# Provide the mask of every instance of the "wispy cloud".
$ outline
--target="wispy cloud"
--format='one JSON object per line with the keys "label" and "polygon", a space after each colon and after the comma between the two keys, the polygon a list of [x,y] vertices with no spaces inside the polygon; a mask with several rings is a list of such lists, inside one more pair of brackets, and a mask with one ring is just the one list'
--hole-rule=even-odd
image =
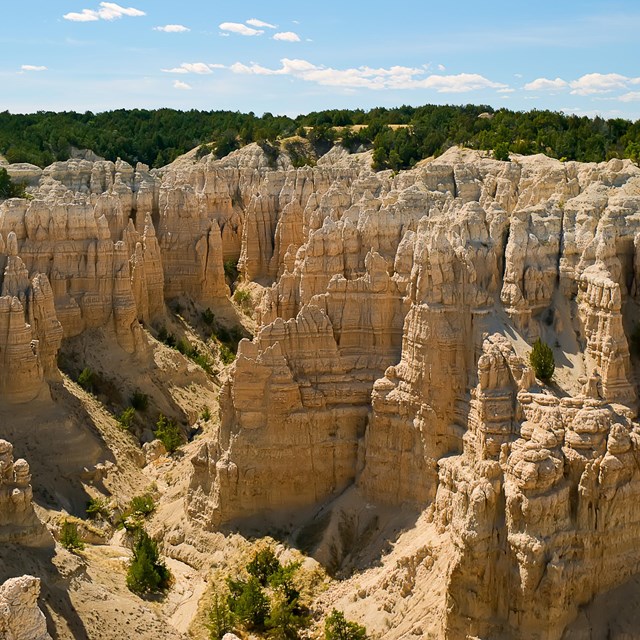
{"label": "wispy cloud", "polygon": [[111,21],[125,16],[134,17],[138,17],[146,15],[144,11],[131,7],[127,8],[111,2],[100,2],[98,10],[84,9],[79,13],[73,11],[62,16],[66,20],[77,22],[88,22],[102,20]]}
{"label": "wispy cloud", "polygon": [[224,22],[219,25],[219,28],[224,32],[229,32],[244,36],[255,36],[262,35],[265,31],[249,27],[247,25],[240,23],[228,22]]}
{"label": "wispy cloud", "polygon": [[619,101],[627,103],[631,102],[640,101],[640,91],[635,91],[633,92],[629,92],[618,97]]}
{"label": "wispy cloud", "polygon": [[183,63],[178,67],[166,69],[161,69],[161,71],[166,73],[183,74],[193,73],[196,74],[211,74],[215,68],[223,68],[223,65],[215,64],[209,64],[201,62],[196,62],[194,63]]}
{"label": "wispy cloud", "polygon": [[153,30],[158,31],[169,33],[177,33],[188,32],[191,30],[187,27],[179,24],[169,24],[167,25],[154,27]]}
{"label": "wispy cloud", "polygon": [[276,33],[273,37],[274,40],[292,42],[300,42],[300,37],[294,32],[289,31],[287,32],[282,32]]}
{"label": "wispy cloud", "polygon": [[187,83],[179,80],[175,80],[177,81],[174,81],[173,86],[175,89],[184,90],[190,90],[193,88]]}
{"label": "wispy cloud", "polygon": [[266,28],[275,29],[278,27],[277,26],[260,20],[258,19],[252,18],[248,20],[247,19],[246,24],[259,28]]}
{"label": "wispy cloud", "polygon": [[460,93],[485,89],[504,90],[510,88],[503,83],[495,82],[481,75],[464,73],[453,75],[441,75],[433,74],[425,77],[426,69],[400,66],[385,68],[360,67],[356,68],[338,69],[316,65],[306,60],[282,58],[280,69],[274,69],[253,63],[249,65],[237,62],[228,67],[233,73],[269,76],[289,76],[321,85],[353,89],[364,88],[375,90],[392,89],[430,89],[440,93]]}
{"label": "wispy cloud", "polygon": [[24,72],[36,72],[48,70],[46,66],[32,65],[22,65],[20,69]]}

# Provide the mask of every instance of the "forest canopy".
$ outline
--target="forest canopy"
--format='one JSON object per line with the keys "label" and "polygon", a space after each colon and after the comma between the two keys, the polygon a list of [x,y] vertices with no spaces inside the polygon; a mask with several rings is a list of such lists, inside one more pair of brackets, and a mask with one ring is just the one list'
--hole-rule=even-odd
{"label": "forest canopy", "polygon": [[10,162],[27,162],[43,167],[57,160],[65,160],[72,156],[73,148],[88,149],[109,160],[123,159],[130,163],[142,162],[152,167],[163,167],[180,155],[202,144],[212,145],[218,156],[251,142],[274,142],[297,134],[308,138],[313,142],[339,140],[352,151],[373,148],[374,168],[399,170],[410,167],[422,159],[440,154],[457,143],[475,149],[492,151],[498,159],[507,159],[510,152],[528,155],[538,153],[565,160],[602,161],[614,158],[630,158],[636,162],[640,159],[640,121],[571,115],[549,111],[516,112],[505,109],[495,110],[485,105],[447,106],[426,105],[419,107],[377,108],[370,110],[325,110],[295,117],[225,111],[123,109],[101,113],[51,112],[42,111],[31,114],[14,114],[0,111],[0,153]]}

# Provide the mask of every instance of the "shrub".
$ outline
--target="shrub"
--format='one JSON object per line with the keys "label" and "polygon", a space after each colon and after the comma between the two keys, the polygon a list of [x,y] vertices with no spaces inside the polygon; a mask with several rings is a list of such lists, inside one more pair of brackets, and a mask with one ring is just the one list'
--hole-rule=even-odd
{"label": "shrub", "polygon": [[133,556],[128,569],[126,580],[127,587],[133,592],[139,595],[164,591],[170,586],[171,574],[165,564],[159,560],[157,544],[143,529],[138,529],[134,543]]}
{"label": "shrub", "polygon": [[84,544],[81,539],[78,531],[77,524],[66,519],[61,526],[60,541],[61,545],[66,549],[70,551],[82,550],[84,548]]}
{"label": "shrub", "polygon": [[142,412],[147,410],[149,402],[149,398],[147,394],[144,393],[139,390],[135,390],[130,398],[130,402],[132,407],[137,411]]}
{"label": "shrub", "polygon": [[214,590],[212,605],[208,615],[208,624],[206,625],[209,630],[209,636],[211,640],[222,640],[224,635],[234,630],[234,617],[229,608],[228,600],[219,595],[218,590]]}
{"label": "shrub", "polygon": [[299,630],[309,625],[309,616],[305,615],[298,607],[296,602],[289,602],[284,595],[280,593],[276,593],[272,599],[270,612],[265,621],[266,626],[269,630],[269,636],[281,640],[297,640],[299,637]]}
{"label": "shrub", "polygon": [[177,425],[174,420],[168,418],[162,414],[160,414],[156,426],[155,435],[163,444],[168,453],[172,453],[182,444],[183,438]]}
{"label": "shrub", "polygon": [[555,368],[555,363],[552,349],[545,343],[538,339],[534,344],[532,350],[529,355],[529,360],[532,367],[537,378],[545,382],[550,381],[553,376]]}
{"label": "shrub", "polygon": [[209,421],[211,418],[211,412],[209,407],[208,406],[204,406],[200,414],[200,418],[205,421]]}
{"label": "shrub", "polygon": [[130,513],[146,516],[152,513],[155,509],[155,503],[153,497],[149,494],[144,494],[142,495],[133,497],[131,501],[128,509]]}
{"label": "shrub", "polygon": [[224,365],[228,365],[232,363],[235,359],[235,355],[225,344],[221,343],[219,345],[219,352],[220,358]]}
{"label": "shrub", "polygon": [[248,310],[251,309],[252,303],[252,297],[249,291],[237,289],[233,296],[234,301],[244,310]]}
{"label": "shrub", "polygon": [[238,277],[239,273],[237,268],[238,264],[237,260],[230,259],[224,262],[224,272],[227,279],[232,283],[236,281]]}
{"label": "shrub", "polygon": [[118,423],[125,429],[130,429],[133,424],[133,421],[135,417],[135,411],[134,407],[125,408],[117,418]]}
{"label": "shrub", "polygon": [[213,364],[210,359],[206,354],[202,354],[199,353],[191,358],[191,359],[207,373],[211,376],[213,373]]}
{"label": "shrub", "polygon": [[82,371],[79,375],[77,381],[80,386],[88,392],[92,392],[94,388],[96,380],[95,379],[95,375],[90,368],[86,367]]}
{"label": "shrub", "polygon": [[335,609],[333,609],[331,614],[325,619],[325,629],[324,634],[325,640],[366,640],[367,636],[365,627],[356,623],[352,622],[346,620],[343,613]]}
{"label": "shrub", "polygon": [[87,502],[86,511],[87,517],[91,519],[99,519],[108,520],[110,514],[105,500],[101,498],[92,498]]}

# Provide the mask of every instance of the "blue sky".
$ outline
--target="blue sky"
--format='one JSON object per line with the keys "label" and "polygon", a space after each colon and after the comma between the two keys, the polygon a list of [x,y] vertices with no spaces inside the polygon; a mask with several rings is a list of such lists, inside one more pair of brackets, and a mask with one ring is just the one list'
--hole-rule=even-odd
{"label": "blue sky", "polygon": [[25,0],[4,11],[0,32],[0,75],[4,89],[0,94],[0,109],[15,112],[50,110],[100,111],[117,108],[160,107],[239,110],[293,115],[327,108],[476,103],[521,110],[548,109],[609,117],[640,119],[640,2],[636,0],[520,0],[432,1],[426,0],[372,0],[365,2],[290,0],[222,2],[218,1],[124,0],[105,2],[98,0]]}

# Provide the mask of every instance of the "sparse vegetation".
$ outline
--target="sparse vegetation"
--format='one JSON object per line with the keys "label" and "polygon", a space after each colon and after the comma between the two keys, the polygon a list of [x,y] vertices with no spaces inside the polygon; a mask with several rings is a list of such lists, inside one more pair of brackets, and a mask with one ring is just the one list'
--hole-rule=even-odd
{"label": "sparse vegetation", "polygon": [[101,519],[107,521],[109,520],[110,512],[106,501],[102,498],[92,498],[87,502],[86,511],[87,517],[93,520],[97,520]]}
{"label": "sparse vegetation", "polygon": [[210,308],[208,308],[202,312],[201,315],[202,320],[206,325],[212,327],[215,321],[215,316],[213,312]]}
{"label": "sparse vegetation", "polygon": [[96,377],[93,371],[89,368],[85,367],[81,372],[78,377],[77,382],[84,390],[89,392],[93,392],[96,382]]}
{"label": "sparse vegetation", "polygon": [[73,552],[84,548],[84,544],[81,540],[77,525],[75,522],[68,520],[64,520],[61,527],[60,536],[60,544],[66,549]]}
{"label": "sparse vegetation", "polygon": [[532,367],[537,378],[545,382],[549,382],[553,376],[555,369],[555,362],[552,349],[545,343],[538,339],[534,344],[532,350],[529,355],[529,360]]}
{"label": "sparse vegetation", "polygon": [[128,430],[133,426],[135,415],[135,410],[133,406],[128,407],[121,412],[117,418],[117,420],[121,427]]}
{"label": "sparse vegetation", "polygon": [[135,532],[140,529],[145,518],[155,511],[156,506],[153,497],[149,492],[138,496],[133,497],[127,506],[117,519],[115,525],[119,528],[124,528],[128,531]]}
{"label": "sparse vegetation", "polygon": [[202,409],[200,414],[200,418],[205,421],[209,421],[211,419],[212,415],[209,406],[205,405]]}
{"label": "sparse vegetation", "polygon": [[174,453],[183,442],[183,437],[178,426],[174,420],[165,416],[160,413],[154,434],[163,444],[168,453]]}
{"label": "sparse vegetation", "polygon": [[238,261],[229,259],[224,262],[224,270],[225,276],[229,284],[233,284],[237,280],[239,275],[238,266]]}
{"label": "sparse vegetation", "polygon": [[237,289],[234,293],[233,298],[236,303],[245,313],[251,311],[253,307],[253,300],[251,295],[249,291],[245,290]]}
{"label": "sparse vegetation", "polygon": [[170,572],[164,563],[160,561],[157,544],[147,533],[143,527],[136,531],[133,549],[133,556],[128,568],[126,580],[127,587],[133,592],[139,595],[162,592],[169,588],[172,576]]}
{"label": "sparse vegetation", "polygon": [[225,632],[232,630],[262,634],[284,640],[295,640],[300,637],[299,632],[309,624],[308,609],[300,602],[300,593],[295,579],[300,566],[299,562],[282,565],[271,548],[265,548],[255,553],[251,561],[244,568],[245,577],[226,578],[226,603],[221,597],[219,591],[214,591],[214,596],[209,616],[209,627],[211,639],[220,639]]}
{"label": "sparse vegetation", "polygon": [[343,613],[335,609],[333,609],[330,615],[326,618],[324,636],[325,640],[366,640],[367,636],[366,629],[364,626],[346,620]]}

